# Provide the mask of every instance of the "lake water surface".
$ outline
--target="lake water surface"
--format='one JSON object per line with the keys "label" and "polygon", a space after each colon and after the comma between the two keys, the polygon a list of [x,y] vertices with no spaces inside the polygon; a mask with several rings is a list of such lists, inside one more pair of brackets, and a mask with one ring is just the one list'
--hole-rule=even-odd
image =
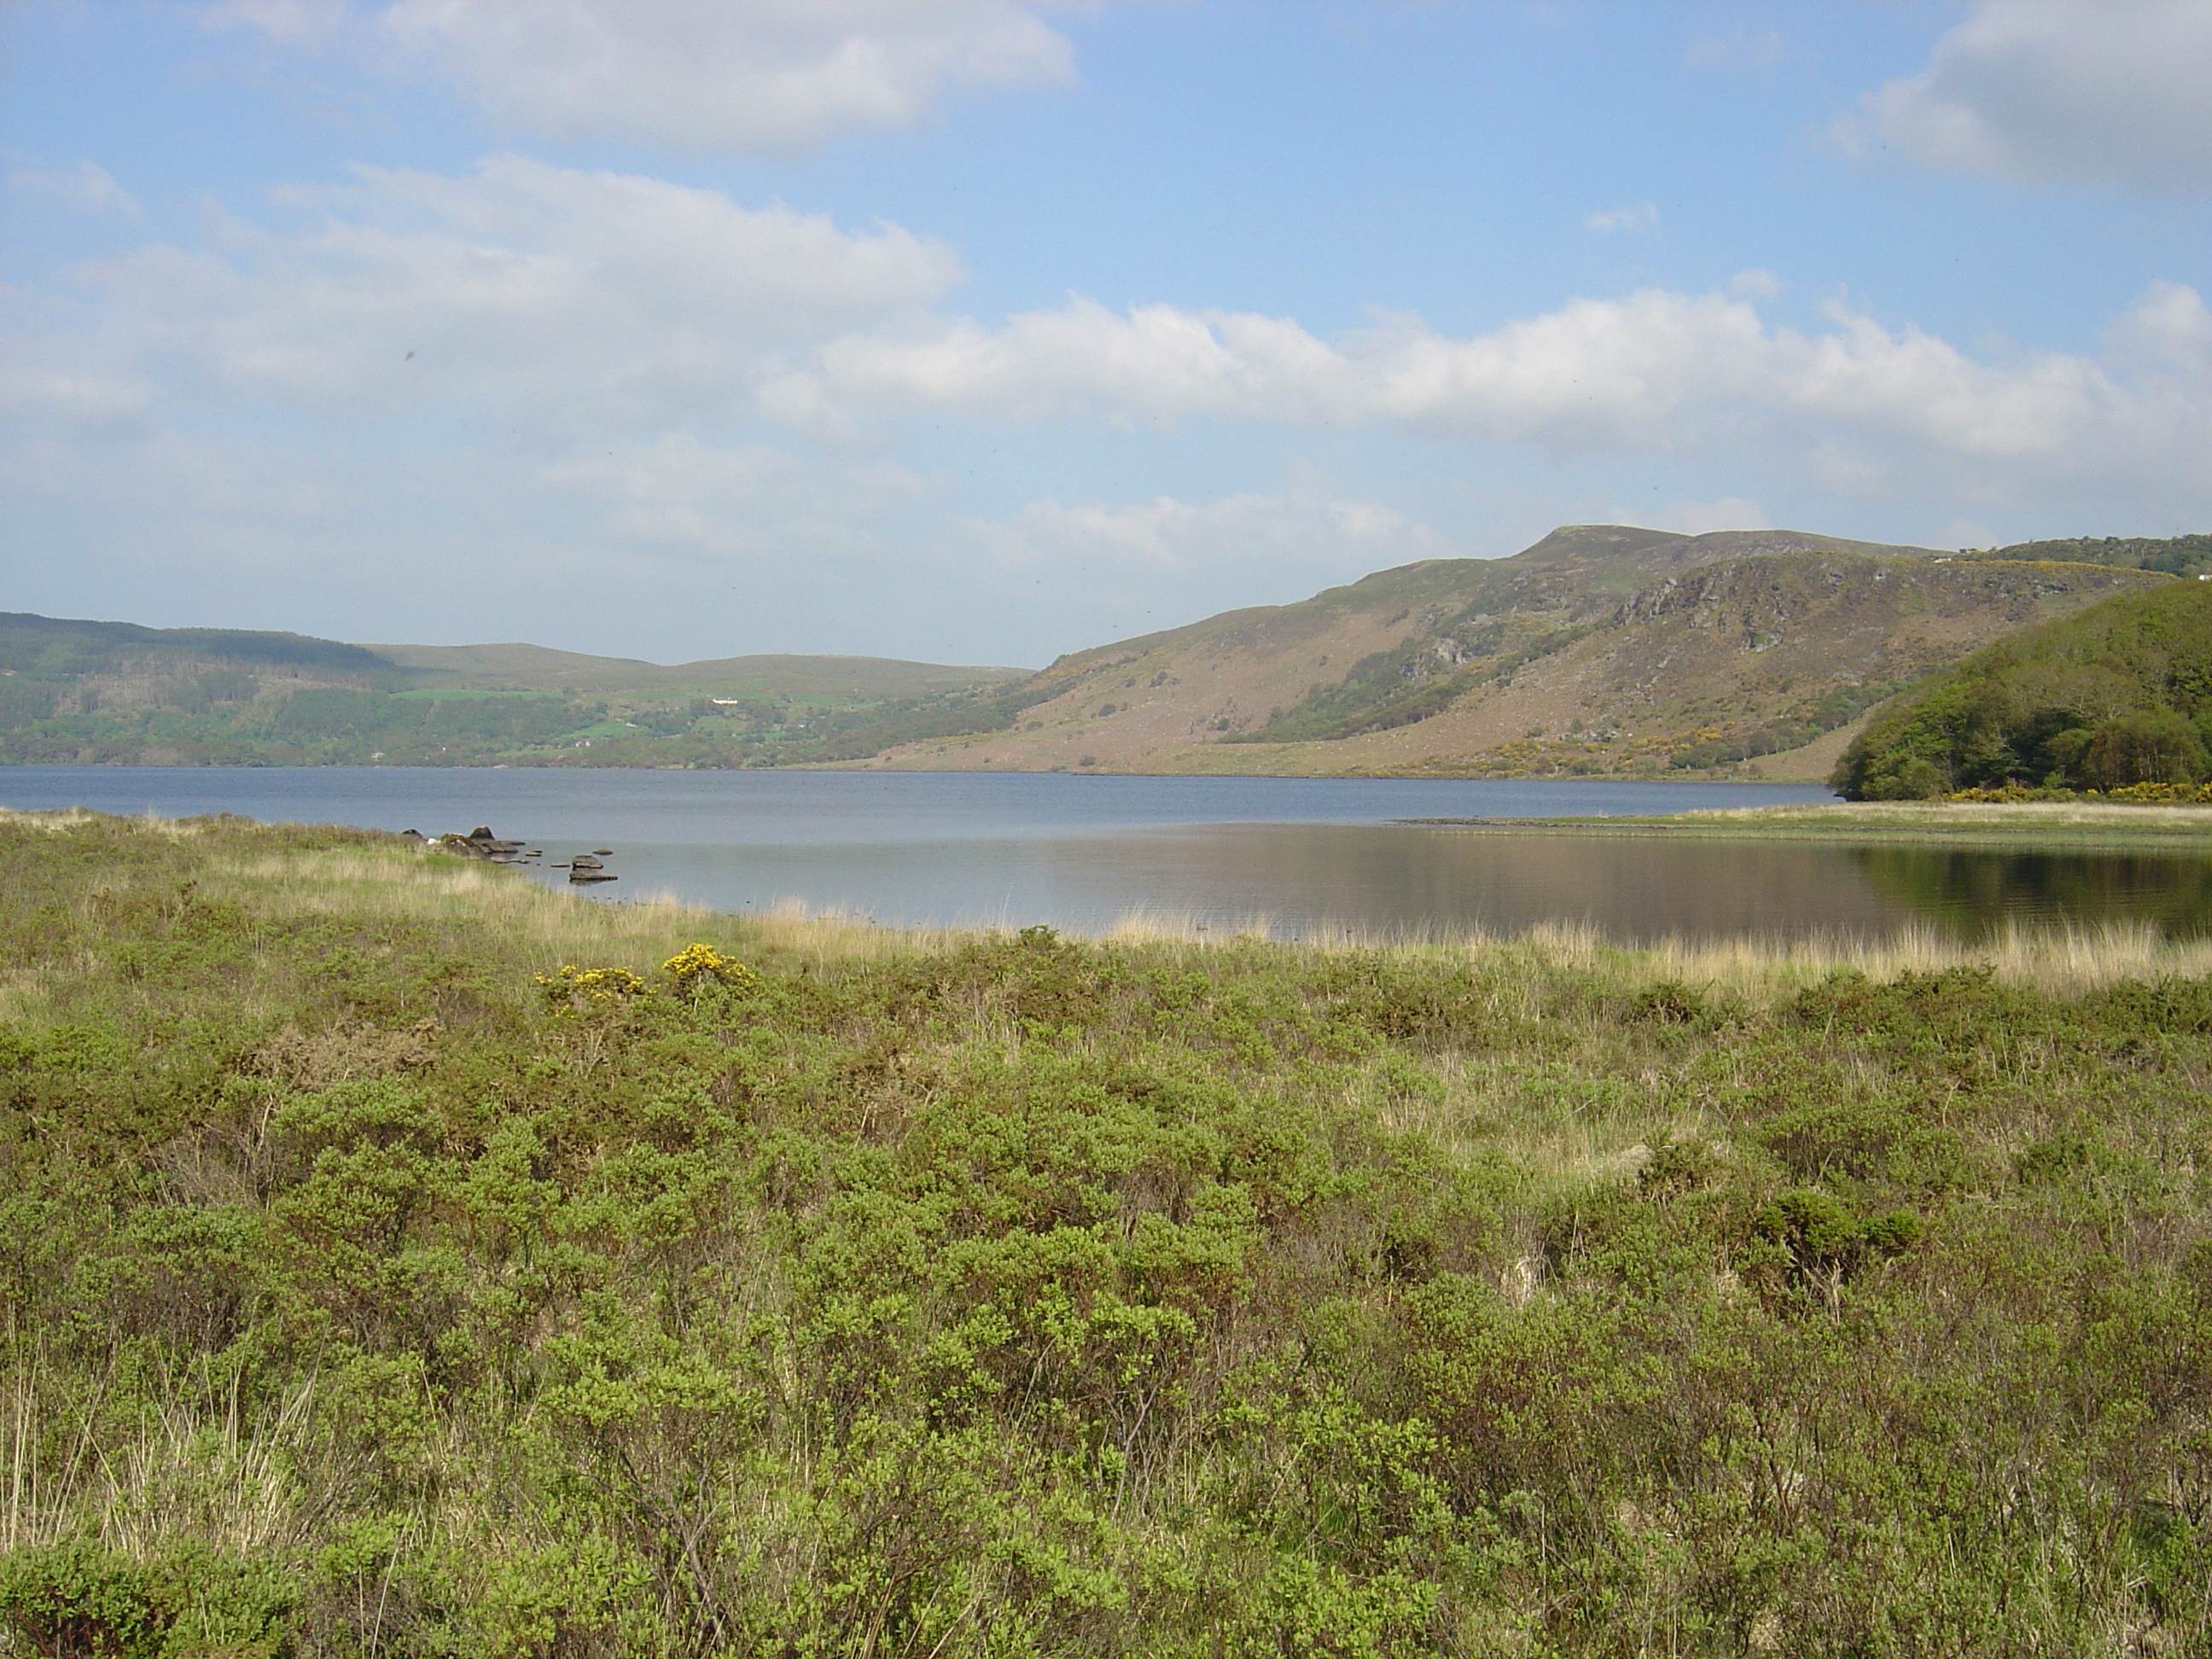
{"label": "lake water surface", "polygon": [[1395,818],[1613,817],[1826,799],[1813,786],[1411,780],[1224,779],[1018,775],[485,769],[0,767],[0,805],[180,816],[210,812],[441,832],[482,825],[544,848],[549,862],[595,846],[616,849],[607,866],[622,878],[591,893],[614,901],[665,893],[721,910],[761,909],[785,901],[854,910],[890,924],[1048,924],[1096,932],[1136,911],[1292,937],[1335,931],[1414,935],[1519,930],[1542,921],[1585,921],[1626,942],[1672,935],[1887,933],[1915,923],[1969,937],[2008,924],[2148,921],[2175,937],[2212,933],[2212,860],[2193,855],[2069,854],[1601,837],[1408,825]]}

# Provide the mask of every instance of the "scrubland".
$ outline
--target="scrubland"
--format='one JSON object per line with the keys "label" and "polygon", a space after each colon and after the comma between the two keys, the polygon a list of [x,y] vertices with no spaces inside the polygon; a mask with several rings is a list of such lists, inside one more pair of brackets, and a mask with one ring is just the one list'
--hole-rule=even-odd
{"label": "scrubland", "polygon": [[751,920],[586,902],[349,830],[10,814],[0,827],[0,1615],[16,1652],[195,1655],[2185,1655],[2212,1640],[2212,959],[2143,933],[1620,950],[1584,932],[1394,946],[1204,942],[1154,918],[1097,942],[1024,932],[920,935],[796,913]]}

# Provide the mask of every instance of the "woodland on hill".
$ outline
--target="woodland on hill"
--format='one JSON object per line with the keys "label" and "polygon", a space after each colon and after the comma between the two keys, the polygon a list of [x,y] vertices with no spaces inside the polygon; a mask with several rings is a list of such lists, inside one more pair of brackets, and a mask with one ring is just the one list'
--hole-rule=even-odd
{"label": "woodland on hill", "polygon": [[1989,647],[1920,691],[1881,711],[1844,752],[1831,782],[1850,800],[1922,799],[1961,790],[2026,787],[2056,791],[2112,791],[2142,786],[2194,786],[2212,774],[2212,586],[2192,580],[2115,598]]}
{"label": "woodland on hill", "polygon": [[2192,1654],[2212,1640],[2212,950],[2118,936],[1885,956],[1618,951],[1577,934],[1395,950],[945,934],[586,904],[363,831],[10,814],[0,827],[0,1636],[17,1653],[139,1656],[1127,1656]]}

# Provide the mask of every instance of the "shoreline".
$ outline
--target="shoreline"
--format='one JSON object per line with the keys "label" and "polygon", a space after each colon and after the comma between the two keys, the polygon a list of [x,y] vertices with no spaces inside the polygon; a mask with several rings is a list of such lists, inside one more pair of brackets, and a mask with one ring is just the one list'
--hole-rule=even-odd
{"label": "shoreline", "polygon": [[2045,802],[1993,803],[1838,803],[1725,809],[1656,816],[1508,819],[1422,817],[1391,820],[1396,824],[1494,834],[1535,833],[1624,837],[1927,843],[1954,846],[2063,850],[2143,849],[2212,852],[2212,805]]}

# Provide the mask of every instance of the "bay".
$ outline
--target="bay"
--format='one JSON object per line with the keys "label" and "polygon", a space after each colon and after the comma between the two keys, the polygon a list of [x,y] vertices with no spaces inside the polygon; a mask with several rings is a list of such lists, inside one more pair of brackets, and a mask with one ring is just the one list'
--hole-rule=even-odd
{"label": "bay", "polygon": [[[0,767],[0,805],[185,816],[212,812],[438,833],[483,825],[544,848],[548,864],[602,846],[620,880],[589,892],[603,902],[664,896],[732,913],[790,904],[846,910],[891,925],[1048,925],[1092,933],[1133,918],[1279,936],[1449,937],[1476,930],[1511,933],[1544,922],[1583,923],[1626,943],[1672,936],[1881,936],[1913,925],[1970,938],[2004,927],[2138,921],[2176,937],[2202,935],[2212,914],[2212,862],[2197,856],[1673,841],[1405,824],[1393,819],[1625,816],[1828,799],[1823,788],[1792,785],[856,773],[618,771],[599,769],[87,768]],[[532,873],[569,891],[559,871]]]}

